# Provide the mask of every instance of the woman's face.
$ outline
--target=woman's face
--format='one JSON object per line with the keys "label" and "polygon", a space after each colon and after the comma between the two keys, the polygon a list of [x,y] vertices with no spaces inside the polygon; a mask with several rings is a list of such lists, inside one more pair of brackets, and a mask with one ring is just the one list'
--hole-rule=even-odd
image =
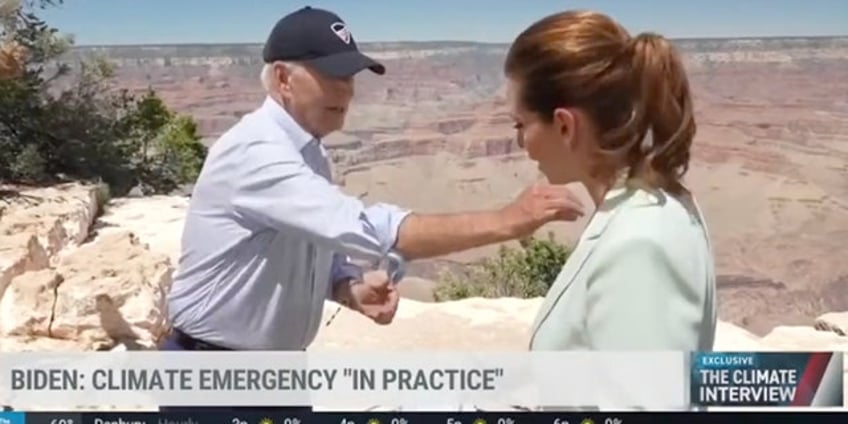
{"label": "woman's face", "polygon": [[557,109],[550,121],[544,120],[535,113],[528,111],[521,102],[521,83],[509,77],[507,91],[508,103],[517,133],[517,141],[519,146],[527,151],[528,156],[538,164],[538,168],[552,184],[564,184],[578,180],[583,176],[588,165],[576,143],[576,113],[568,109]]}

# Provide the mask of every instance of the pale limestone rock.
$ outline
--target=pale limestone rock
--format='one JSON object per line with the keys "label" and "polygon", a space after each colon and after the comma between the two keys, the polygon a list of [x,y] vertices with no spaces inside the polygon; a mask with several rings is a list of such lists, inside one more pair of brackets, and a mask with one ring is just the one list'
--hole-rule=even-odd
{"label": "pale limestone rock", "polygon": [[[394,322],[387,326],[379,326],[360,314],[343,309],[328,326],[323,326],[310,350],[324,351],[341,350],[368,350],[377,349],[385,351],[445,350],[464,351],[526,351],[529,340],[529,328],[542,299],[481,299],[477,298],[440,303],[426,303],[402,298]],[[325,307],[325,323],[338,308],[337,304],[328,301]]]}
{"label": "pale limestone rock", "polygon": [[98,220],[104,224],[104,228],[98,230],[98,233],[105,235],[113,232],[130,231],[138,236],[143,243],[147,244],[151,251],[169,256],[173,264],[177,264],[179,259],[182,230],[189,198],[177,196],[151,196],[146,198],[117,199],[111,202],[103,215]]}
{"label": "pale limestone rock", "polygon": [[151,253],[130,233],[115,233],[99,238],[90,244],[84,245],[64,257],[58,269],[65,279],[58,287],[54,318],[51,330],[52,337],[70,339],[84,339],[104,343],[111,340],[153,346],[164,331],[165,294],[169,288],[172,269],[167,257]]}
{"label": "pale limestone rock", "polygon": [[822,331],[830,331],[842,336],[848,335],[848,311],[843,312],[833,312],[827,313],[817,318],[815,322],[815,328]]}
{"label": "pale limestone rock", "polygon": [[0,235],[27,234],[34,234],[51,257],[66,247],[80,244],[88,237],[89,231],[97,212],[97,188],[91,185],[71,184],[63,184],[58,186],[25,190],[21,191],[17,197],[12,198],[3,215],[2,223],[0,223]]}
{"label": "pale limestone rock", "polygon": [[48,333],[57,284],[61,282],[61,276],[54,270],[48,268],[57,261],[57,253],[84,241],[97,211],[96,187],[79,184],[65,184],[53,187],[20,190],[16,187],[2,187],[17,192],[17,195],[6,197],[0,211],[0,317],[0,352],[52,351],[76,351],[93,350],[99,347],[81,340],[62,340],[45,337]]}
{"label": "pale limestone rock", "polygon": [[50,325],[56,298],[56,291],[63,277],[53,269],[42,269],[42,270],[24,273],[13,280],[0,300],[0,333],[4,336],[21,336],[34,335],[49,337],[50,333]]}
{"label": "pale limestone rock", "polygon": [[47,253],[34,234],[22,233],[13,235],[0,235],[0,296],[2,296],[7,287],[13,279],[24,272],[42,269],[49,265],[49,258]]}
{"label": "pale limestone rock", "polygon": [[761,344],[764,349],[772,350],[795,351],[812,351],[819,350],[842,351],[848,351],[848,337],[840,336],[834,333],[817,331],[812,327],[798,326],[781,326],[775,328],[761,339]]}
{"label": "pale limestone rock", "polygon": [[98,191],[96,187],[79,184],[65,184],[46,188],[19,190],[17,195],[3,200],[0,224],[0,344],[0,351],[79,351],[112,349],[117,343],[124,349],[148,349],[154,347],[165,330],[164,298],[170,286],[172,267],[167,256],[153,254],[130,233],[113,231],[88,243],[89,231],[98,210]]}
{"label": "pale limestone rock", "polygon": [[750,332],[731,323],[718,321],[714,349],[718,351],[746,351],[757,350],[761,347],[757,336]]}

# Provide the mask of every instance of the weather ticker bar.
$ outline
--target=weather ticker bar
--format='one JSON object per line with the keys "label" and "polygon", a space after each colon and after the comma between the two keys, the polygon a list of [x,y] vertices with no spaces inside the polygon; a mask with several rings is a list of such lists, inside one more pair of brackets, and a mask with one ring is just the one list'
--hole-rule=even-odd
{"label": "weather ticker bar", "polygon": [[225,412],[180,413],[176,414],[110,412],[106,413],[20,412],[0,412],[0,424],[528,424],[631,424],[654,423],[674,424],[725,423],[741,423],[796,424],[800,422],[812,422],[818,424],[843,424],[848,422],[848,412],[770,412],[766,413],[750,412],[691,412],[683,413],[629,412],[578,413],[538,412],[503,413],[493,412],[461,412],[457,413],[443,412],[386,412],[366,413],[360,412],[317,412],[299,415],[288,415],[276,411],[262,412],[233,413]]}

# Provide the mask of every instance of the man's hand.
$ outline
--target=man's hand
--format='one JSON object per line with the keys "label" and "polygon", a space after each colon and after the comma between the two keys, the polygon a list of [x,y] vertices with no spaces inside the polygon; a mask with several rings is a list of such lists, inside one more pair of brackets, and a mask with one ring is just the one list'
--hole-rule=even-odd
{"label": "man's hand", "polygon": [[583,216],[585,212],[582,202],[569,188],[563,185],[552,185],[545,183],[537,183],[522,191],[518,197],[501,211],[505,221],[509,222],[514,232],[513,237],[518,238],[528,236],[545,224],[552,221],[573,221]]}
{"label": "man's hand", "polygon": [[377,324],[385,325],[392,322],[399,303],[399,294],[385,271],[372,271],[364,274],[362,282],[353,282],[349,284],[343,284],[336,296],[350,308],[370,318]]}

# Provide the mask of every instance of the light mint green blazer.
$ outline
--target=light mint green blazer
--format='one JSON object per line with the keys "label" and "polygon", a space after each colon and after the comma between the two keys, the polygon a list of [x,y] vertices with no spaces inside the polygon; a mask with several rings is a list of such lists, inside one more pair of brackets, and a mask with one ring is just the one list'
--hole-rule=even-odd
{"label": "light mint green blazer", "polygon": [[584,350],[712,350],[716,331],[715,278],[714,262],[707,228],[695,198],[678,199],[664,192],[647,189],[637,180],[630,180],[622,187],[609,192],[581,236],[578,243],[547,294],[531,329],[530,351]]}

